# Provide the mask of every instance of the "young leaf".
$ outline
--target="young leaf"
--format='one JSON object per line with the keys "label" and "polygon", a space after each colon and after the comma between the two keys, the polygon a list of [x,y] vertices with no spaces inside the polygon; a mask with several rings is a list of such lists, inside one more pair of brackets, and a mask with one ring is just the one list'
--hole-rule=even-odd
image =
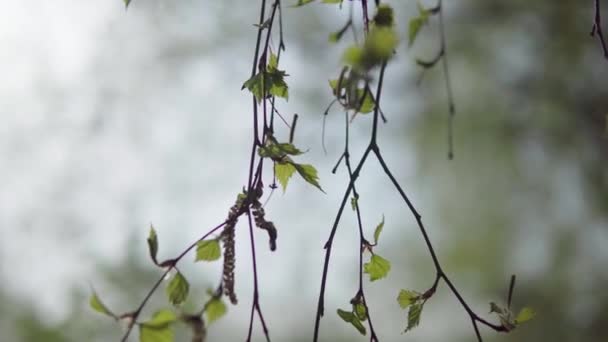
{"label": "young leaf", "polygon": [[364,264],[364,272],[370,275],[370,281],[374,281],[386,277],[389,272],[391,267],[389,261],[376,254],[371,256],[370,262]]}
{"label": "young leaf", "polygon": [[338,308],[337,313],[341,319],[348,323],[351,323],[362,335],[366,335],[366,330],[357,316],[352,312],[347,311],[339,309]]}
{"label": "young leaf", "polygon": [[247,88],[255,97],[259,103],[265,97],[266,93],[267,86],[264,79],[264,73],[258,73],[246,81],[243,85],[241,89]]}
{"label": "young leaf", "polygon": [[296,170],[305,181],[312,185],[313,185],[323,192],[325,191],[321,188],[321,187],[318,181],[319,181],[317,171],[312,165],[308,164],[299,164],[293,163],[294,166]]}
{"label": "young leaf", "polygon": [[362,303],[359,303],[355,304],[353,310],[356,316],[359,320],[364,321],[367,319],[367,311],[365,305]]}
{"label": "young leaf", "polygon": [[208,325],[225,315],[227,311],[227,308],[224,302],[219,298],[212,298],[208,303],[205,308],[205,312],[207,319]]}
{"label": "young leaf", "polygon": [[425,303],[422,302],[411,305],[408,314],[408,323],[407,327],[404,332],[410,331],[412,329],[419,325],[422,310]]}
{"label": "young leaf", "polygon": [[140,327],[140,342],[174,342],[174,334],[169,325],[161,328],[152,327],[142,324]]}
{"label": "young leaf", "polygon": [[347,48],[344,53],[342,58],[345,63],[354,67],[354,66],[358,66],[362,61],[364,56],[364,52],[363,49],[357,46],[352,46],[348,48]]}
{"label": "young leaf", "polygon": [[282,187],[284,192],[285,192],[288,182],[291,177],[296,170],[292,163],[287,162],[283,163],[277,161],[274,166],[275,175]]}
{"label": "young leaf", "polygon": [[157,259],[158,247],[158,241],[156,233],[154,228],[151,224],[149,234],[147,241],[149,249],[149,253],[151,258],[154,263],[154,264],[158,265]]}
{"label": "young leaf", "polygon": [[269,93],[274,96],[285,98],[287,101],[288,97],[288,87],[283,77],[287,75],[283,71],[275,70],[268,73],[269,87]]}
{"label": "young leaf", "polygon": [[276,70],[278,67],[278,56],[271,52],[267,67],[268,67],[269,70]]}
{"label": "young leaf", "polygon": [[185,277],[178,271],[168,285],[166,289],[166,293],[170,302],[174,305],[179,305],[185,301],[188,295],[189,289],[189,284]]}
{"label": "young leaf", "polygon": [[142,324],[147,326],[151,328],[164,328],[175,322],[177,318],[174,312],[168,309],[161,309],[153,314],[152,318],[148,321],[143,323]]}
{"label": "young leaf", "polygon": [[414,303],[420,298],[421,294],[415,291],[408,290],[404,290],[402,289],[399,293],[397,300],[399,304],[402,309],[406,309],[409,306]]}
{"label": "young leaf", "polygon": [[375,229],[374,234],[374,238],[375,244],[377,244],[379,239],[379,237],[383,229],[384,223],[384,216],[383,214],[382,220],[377,226]]}
{"label": "young leaf", "polygon": [[337,309],[337,313],[345,322],[350,323],[354,316],[355,315],[351,312],[340,309]]}
{"label": "young leaf", "polygon": [[96,311],[105,315],[112,317],[116,319],[117,317],[115,314],[108,309],[95,292],[94,291],[90,298],[89,303],[91,308]]}
{"label": "young leaf", "polygon": [[296,4],[292,7],[299,7],[310,3],[314,1],[315,0],[298,0],[297,4]]}
{"label": "young leaf", "polygon": [[196,257],[195,261],[213,261],[218,260],[221,256],[221,250],[219,242],[216,238],[212,240],[205,240],[197,242]]}
{"label": "young leaf", "polygon": [[531,308],[527,307],[523,307],[518,314],[515,319],[515,324],[520,324],[530,320],[534,318],[536,315],[535,311]]}
{"label": "young leaf", "polygon": [[361,322],[356,316],[353,316],[351,323],[362,335],[366,335],[366,329]]}
{"label": "young leaf", "polygon": [[369,89],[363,90],[365,89],[357,89],[358,99],[358,101],[359,105],[355,109],[360,113],[365,114],[369,113],[373,111],[375,107],[375,102],[373,96],[373,95]]}
{"label": "young leaf", "polygon": [[419,16],[414,18],[410,19],[409,23],[408,32],[408,46],[412,46],[422,27],[427,23],[429,18],[430,12],[426,9],[418,1]]}

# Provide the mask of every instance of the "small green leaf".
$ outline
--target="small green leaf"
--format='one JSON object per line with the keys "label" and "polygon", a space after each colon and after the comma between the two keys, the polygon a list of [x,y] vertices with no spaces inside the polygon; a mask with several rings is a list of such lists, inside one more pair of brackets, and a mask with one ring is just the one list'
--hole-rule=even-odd
{"label": "small green leaf", "polygon": [[408,27],[408,46],[412,46],[416,39],[421,29],[428,21],[430,14],[430,12],[426,9],[418,2],[419,16],[410,19]]}
{"label": "small green leaf", "polygon": [[283,98],[288,99],[289,95],[288,94],[288,87],[283,77],[286,76],[284,72],[276,70],[268,74],[269,76],[270,85],[269,92],[271,95]]}
{"label": "small green leaf", "polygon": [[278,56],[271,52],[267,67],[268,67],[269,70],[277,70],[278,66]]}
{"label": "small green leaf", "polygon": [[411,305],[408,314],[408,323],[407,327],[404,332],[410,331],[412,329],[419,325],[420,319],[424,304],[425,303],[422,302]]}
{"label": "small green leaf", "polygon": [[375,103],[373,95],[369,89],[368,88],[365,92],[363,89],[357,89],[357,91],[359,102],[358,108],[356,108],[359,113],[363,113],[364,114],[369,113],[373,111],[375,107]]}
{"label": "small green leaf", "polygon": [[297,4],[296,4],[292,7],[299,7],[310,3],[314,1],[315,0],[298,0]]}
{"label": "small green leaf", "polygon": [[319,178],[316,169],[312,165],[308,164],[299,164],[293,163],[296,170],[305,181],[312,185],[313,185],[323,192],[324,192],[319,183]]}
{"label": "small green leaf", "polygon": [[208,325],[225,315],[227,311],[227,308],[224,302],[219,298],[212,298],[208,303],[205,308],[205,312],[207,319]]}
{"label": "small green leaf", "polygon": [[90,298],[89,303],[91,308],[96,311],[105,315],[112,317],[116,319],[117,317],[115,314],[108,309],[95,292],[94,291]]}
{"label": "small green leaf", "polygon": [[340,32],[333,32],[329,34],[328,39],[329,42],[334,43],[338,42],[341,37],[341,36]]}
{"label": "small green leaf", "polygon": [[347,311],[339,309],[338,308],[337,313],[341,319],[348,323],[351,323],[362,335],[366,335],[366,330],[357,316],[352,312]]}
{"label": "small green leaf", "polygon": [[345,322],[350,323],[354,316],[355,315],[351,312],[340,309],[337,309],[337,313]]}
{"label": "small green leaf", "polygon": [[213,261],[218,260],[221,256],[221,250],[219,242],[216,238],[212,240],[205,240],[197,242],[196,257],[195,261]]}
{"label": "small green leaf", "polygon": [[378,64],[392,56],[394,50],[398,44],[398,38],[396,33],[392,28],[384,27],[378,27],[370,31],[365,41],[366,59],[370,59],[366,62],[373,65]]}
{"label": "small green leaf", "polygon": [[406,309],[409,306],[414,303],[420,298],[421,294],[415,291],[408,290],[404,290],[402,289],[399,293],[397,300],[399,304],[402,309]]}
{"label": "small green leaf", "polygon": [[154,264],[158,265],[157,259],[158,247],[158,242],[157,235],[153,226],[151,224],[150,228],[149,235],[147,239],[148,246],[149,248],[149,253],[151,258],[154,263]]}
{"label": "small green leaf", "polygon": [[152,318],[148,321],[141,324],[145,325],[151,328],[164,328],[175,322],[177,318],[174,312],[168,309],[161,309],[153,314]]}
{"label": "small green leaf", "polygon": [[125,8],[128,8],[129,4],[130,4],[131,0],[123,0],[125,5]]}
{"label": "small green leaf", "polygon": [[243,84],[242,89],[247,88],[255,97],[259,103],[264,98],[266,93],[265,88],[264,79],[264,73],[258,73],[249,79]]}
{"label": "small green leaf", "polygon": [[140,325],[140,342],[174,342],[174,334],[170,327],[171,326],[167,326],[162,328],[158,328],[150,327],[144,324]]}
{"label": "small green leaf", "polygon": [[366,329],[361,322],[356,316],[353,316],[353,321],[352,319],[351,323],[362,335],[366,335]]}
{"label": "small green leaf", "polygon": [[277,161],[274,166],[275,175],[277,179],[281,185],[284,191],[285,191],[289,180],[293,174],[296,170],[292,163],[286,162],[282,163]]}
{"label": "small green leaf", "polygon": [[177,319],[176,315],[170,310],[164,309],[156,312],[150,320],[141,324],[140,325],[140,342],[174,342],[174,335],[170,325],[175,322]]}
{"label": "small green leaf", "polygon": [[364,52],[363,49],[357,46],[352,46],[348,48],[344,51],[343,57],[343,61],[347,64],[353,66],[358,66],[362,61],[364,56]]}
{"label": "small green leaf", "polygon": [[384,223],[384,216],[383,214],[382,220],[377,226],[375,229],[374,234],[374,238],[375,244],[377,244],[379,239],[379,237],[383,229]]}
{"label": "small green leaf", "polygon": [[357,318],[361,321],[365,321],[367,318],[367,311],[365,305],[362,303],[358,303],[354,305],[354,310],[353,310]]}
{"label": "small green leaf", "polygon": [[515,322],[516,324],[520,324],[530,320],[534,318],[536,315],[535,311],[531,308],[527,307],[523,307],[520,311],[517,316],[516,315]]}
{"label": "small green leaf", "polygon": [[178,305],[184,302],[188,296],[189,288],[189,284],[185,277],[178,271],[169,283],[166,289],[166,293],[170,302],[174,305]]}
{"label": "small green leaf", "polygon": [[370,275],[370,281],[374,281],[383,278],[387,276],[390,270],[391,266],[389,261],[374,253],[371,258],[370,262],[364,264],[364,272]]}

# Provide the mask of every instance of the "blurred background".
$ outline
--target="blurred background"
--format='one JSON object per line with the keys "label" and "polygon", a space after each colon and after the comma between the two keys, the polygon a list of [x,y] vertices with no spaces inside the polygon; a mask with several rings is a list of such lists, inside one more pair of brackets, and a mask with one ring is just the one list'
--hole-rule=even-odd
{"label": "blurred background", "polygon": [[[134,1],[126,13],[122,1],[37,0],[25,2],[3,1],[0,17],[0,118],[0,333],[2,341],[117,341],[125,329],[87,307],[93,286],[112,311],[125,312],[135,308],[160,273],[149,261],[146,240],[150,223],[156,227],[160,242],[159,259],[173,257],[223,218],[246,181],[250,139],[250,94],[239,89],[249,74],[258,14],[256,1]],[[416,15],[415,1],[394,1],[402,44],[387,70],[383,107],[389,123],[380,127],[380,144],[386,160],[421,213],[444,268],[471,306],[486,317],[490,300],[504,305],[510,274],[518,274],[513,307],[532,306],[538,313],[536,319],[508,335],[481,329],[486,341],[608,341],[608,266],[608,148],[606,126],[608,110],[608,66],[597,40],[589,37],[593,12],[591,1],[445,1],[448,48],[457,113],[454,124],[455,160],[447,161],[447,100],[441,69],[426,72],[421,83],[415,57],[433,57],[438,49],[437,20],[433,19],[410,50],[406,46],[407,20]],[[330,173],[343,148],[343,113],[335,106],[326,120],[327,155],[321,147],[322,113],[331,99],[327,80],[339,75],[341,52],[353,39],[332,46],[327,35],[343,26],[349,6],[314,4],[294,10],[287,0],[283,12],[287,50],[280,65],[289,75],[290,100],[277,102],[285,116],[300,115],[295,145],[309,151],[298,160],[316,165],[326,195],[294,177],[285,194],[277,190],[265,210],[279,230],[278,251],[270,253],[264,233],[258,233],[260,301],[274,341],[311,341],[324,253],[322,249],[348,180],[344,169]],[[393,262],[388,279],[364,284],[374,324],[382,341],[474,341],[470,319],[444,284],[425,307],[419,328],[402,335],[408,315],[395,302],[400,288],[423,290],[431,286],[435,271],[414,220],[373,159],[364,167],[359,187],[363,221],[369,237],[384,214],[387,221],[376,252]],[[339,228],[331,264],[321,338],[326,341],[367,341],[334,314],[337,308],[346,309],[357,288],[358,236],[354,214],[348,210]],[[237,231],[237,293],[241,302],[209,328],[209,341],[244,341],[247,331],[252,290],[251,264],[247,233]],[[189,309],[205,301],[205,290],[218,284],[221,263],[194,263],[191,255],[180,266],[191,285]],[[356,161],[366,146],[372,117],[360,115],[352,124],[352,154]],[[161,288],[142,316],[168,304]],[[257,319],[253,327],[256,342],[264,339]],[[287,138],[287,128],[277,125],[279,138]],[[188,341],[187,335],[177,332],[179,341]]]}

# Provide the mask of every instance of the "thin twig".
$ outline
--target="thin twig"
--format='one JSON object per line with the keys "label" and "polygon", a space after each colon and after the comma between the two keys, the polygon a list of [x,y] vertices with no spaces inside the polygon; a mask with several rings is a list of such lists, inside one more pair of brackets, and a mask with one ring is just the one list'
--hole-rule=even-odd
{"label": "thin twig", "polygon": [[608,59],[608,47],[605,39],[603,34],[602,27],[600,4],[600,0],[594,0],[595,8],[595,13],[591,32],[590,33],[591,36],[595,36],[597,34],[598,39],[600,42],[605,58]]}

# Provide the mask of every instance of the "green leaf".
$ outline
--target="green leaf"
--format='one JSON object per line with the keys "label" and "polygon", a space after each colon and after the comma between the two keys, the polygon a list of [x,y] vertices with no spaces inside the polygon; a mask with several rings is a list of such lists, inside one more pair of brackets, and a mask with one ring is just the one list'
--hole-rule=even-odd
{"label": "green leaf", "polygon": [[156,328],[147,326],[142,324],[140,327],[140,342],[174,342],[174,334],[170,327],[171,326],[167,326],[162,328]]}
{"label": "green leaf", "polygon": [[319,178],[316,169],[312,165],[308,164],[299,164],[293,163],[296,170],[305,181],[312,185],[313,185],[323,192],[324,192],[319,183]]}
{"label": "green leaf", "polygon": [[373,111],[375,107],[375,102],[373,96],[373,95],[369,89],[363,90],[365,89],[357,89],[358,101],[358,106],[356,110],[361,113],[369,113]]}
{"label": "green leaf", "polygon": [[249,79],[243,84],[242,89],[247,88],[255,97],[259,103],[266,95],[267,91],[265,91],[268,87],[264,83],[264,73],[258,73]]}
{"label": "green leaf", "polygon": [[170,325],[175,322],[177,319],[176,315],[170,310],[164,309],[156,312],[150,320],[141,324],[140,325],[140,342],[174,342],[174,335]]}
{"label": "green leaf", "polygon": [[315,0],[298,0],[297,4],[296,4],[292,7],[299,7],[310,3],[314,1]]}
{"label": "green leaf", "polygon": [[334,43],[338,42],[342,35],[340,31],[336,32],[333,32],[329,34],[328,39],[329,42]]}
{"label": "green leaf", "polygon": [[287,75],[282,71],[275,70],[268,73],[268,78],[270,87],[269,88],[269,92],[271,95],[283,98],[288,99],[289,95],[288,94],[288,87],[283,77]]}
{"label": "green leaf", "polygon": [[352,312],[347,311],[339,309],[338,308],[337,313],[341,319],[348,323],[351,323],[362,335],[366,335],[366,330],[357,316]]}
{"label": "green leaf", "polygon": [[344,62],[349,65],[354,66],[358,66],[363,61],[364,53],[363,49],[357,46],[350,46],[350,47],[346,49],[342,57]]}
{"label": "green leaf", "polygon": [[131,0],[123,0],[125,5],[125,8],[128,8],[129,4],[130,4]]}
{"label": "green leaf", "polygon": [[148,327],[153,328],[164,328],[175,322],[177,318],[174,312],[168,309],[161,309],[153,314],[152,318],[148,321],[141,324]]}
{"label": "green leaf", "polygon": [[337,313],[339,317],[343,319],[345,322],[350,323],[354,316],[355,315],[351,312],[340,309],[337,309]]}
{"label": "green leaf", "polygon": [[412,329],[419,325],[420,319],[424,304],[425,303],[422,302],[411,305],[408,314],[408,323],[407,327],[404,332],[410,331]]}
{"label": "green leaf", "polygon": [[223,301],[219,298],[212,298],[208,303],[205,308],[205,312],[207,319],[208,325],[225,315],[227,311],[227,307]]}
{"label": "green leaf", "polygon": [[158,265],[157,259],[158,247],[158,242],[157,235],[153,226],[151,224],[150,228],[149,235],[147,239],[148,246],[149,248],[149,253],[151,258],[154,263],[154,264]]}
{"label": "green leaf", "polygon": [[188,296],[189,288],[189,284],[185,277],[178,271],[169,283],[166,289],[166,293],[170,302],[174,305],[178,305],[184,302]]}
{"label": "green leaf", "polygon": [[397,301],[402,309],[406,309],[409,306],[414,303],[420,298],[421,294],[415,291],[408,290],[404,290],[402,289],[399,293],[397,300]]}
{"label": "green leaf", "polygon": [[383,278],[387,276],[390,270],[391,266],[389,261],[374,253],[371,258],[370,262],[364,264],[364,272],[370,275],[370,281],[374,281]]}
{"label": "green leaf", "polygon": [[358,303],[354,305],[354,310],[353,310],[356,316],[359,320],[364,321],[367,319],[367,311],[365,305],[362,303]]}
{"label": "green leaf", "polygon": [[94,310],[105,315],[112,317],[116,319],[117,317],[113,312],[108,309],[95,292],[93,292],[90,298],[89,303],[90,307]]}
{"label": "green leaf", "polygon": [[268,62],[268,66],[267,66],[269,70],[277,70],[278,66],[278,56],[271,52],[270,57]]}
{"label": "green leaf", "polygon": [[342,0],[323,0],[322,3],[333,4],[340,4],[344,1]]}
{"label": "green leaf", "polygon": [[384,223],[384,216],[383,214],[382,220],[377,226],[375,229],[374,234],[374,238],[375,244],[377,244],[379,239],[379,237],[383,229]]}
{"label": "green leaf", "polygon": [[418,35],[421,29],[428,21],[430,14],[429,10],[425,9],[419,1],[417,4],[419,12],[419,16],[410,19],[408,27],[408,46],[412,46]]}
{"label": "green leaf", "polygon": [[361,322],[355,315],[350,323],[363,335],[366,335],[366,329]]}
{"label": "green leaf", "polygon": [[536,316],[536,312],[531,308],[527,307],[523,307],[518,314],[515,319],[515,324],[519,324],[523,323],[532,319]]}
{"label": "green leaf", "polygon": [[366,39],[365,44],[366,55],[367,63],[373,64],[378,64],[392,56],[394,50],[398,44],[398,38],[396,33],[392,28],[382,27],[378,27],[372,30],[371,30]]}
{"label": "green leaf", "polygon": [[339,80],[337,79],[332,79],[334,80],[329,80],[329,85],[332,90],[333,95],[336,96],[337,96],[339,92],[338,91],[337,87],[338,87]]}
{"label": "green leaf", "polygon": [[293,174],[296,170],[293,164],[288,162],[280,163],[282,162],[276,162],[274,166],[275,175],[277,179],[281,185],[284,191],[285,191],[289,180]]}
{"label": "green leaf", "polygon": [[221,256],[221,250],[219,242],[216,238],[212,240],[205,240],[197,242],[196,257],[195,261],[213,261],[218,260]]}

